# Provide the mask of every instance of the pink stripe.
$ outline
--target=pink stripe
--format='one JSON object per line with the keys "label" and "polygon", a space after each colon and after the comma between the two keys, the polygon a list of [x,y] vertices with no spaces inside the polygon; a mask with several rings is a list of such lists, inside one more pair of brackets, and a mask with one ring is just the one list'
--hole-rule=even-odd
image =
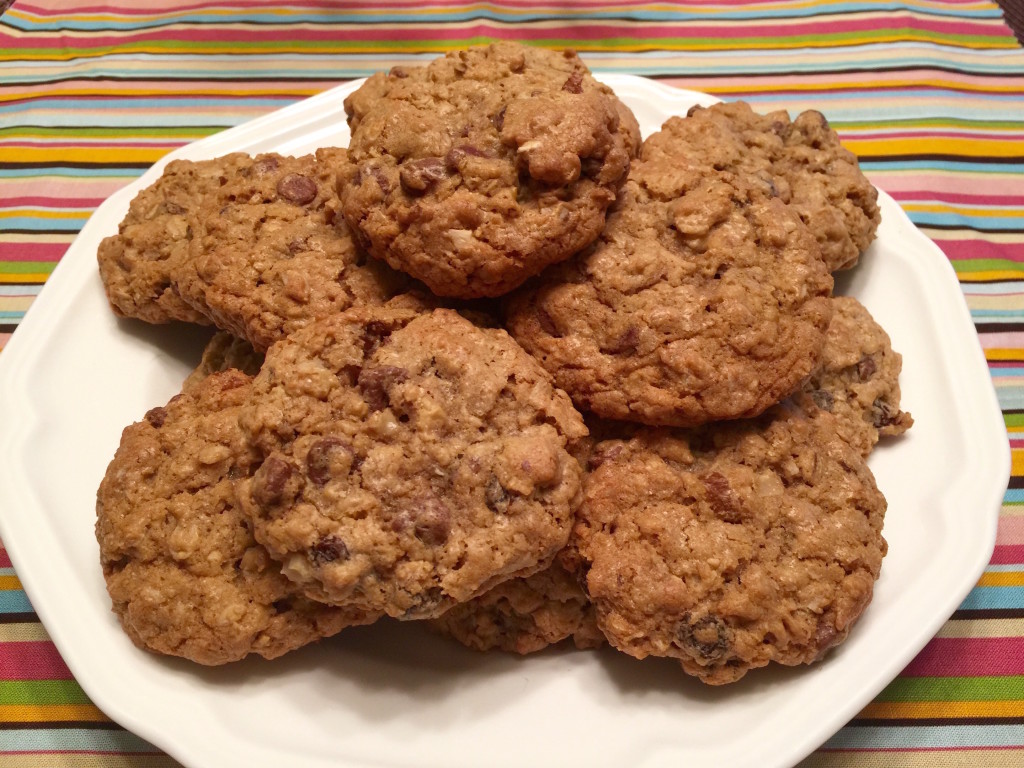
{"label": "pink stripe", "polygon": [[979,333],[979,338],[981,345],[984,349],[991,349],[995,348],[1004,349],[1024,348],[1024,333],[1004,332],[998,333]]}
{"label": "pink stripe", "polygon": [[1013,545],[1024,544],[1024,516],[1002,516],[998,522],[997,536],[996,545]]}
{"label": "pink stripe", "polygon": [[71,209],[76,208],[83,209],[91,209],[97,207],[106,198],[65,198],[33,196],[15,197],[6,198],[0,206],[0,210],[11,208],[30,206],[45,208],[52,208]]}
{"label": "pink stripe", "polygon": [[1024,261],[1024,242],[1010,243],[995,243],[984,240],[947,240],[940,243],[943,251],[951,258],[957,259],[988,258],[1010,259],[1016,261]]}
{"label": "pink stripe", "polygon": [[71,680],[72,675],[51,642],[47,641],[20,641],[0,644],[0,680]]}
{"label": "pink stripe", "polygon": [[30,242],[16,243],[5,242],[0,244],[0,262],[7,261],[11,262],[34,261],[58,261],[66,252],[71,243],[34,243]]}
{"label": "pink stripe", "polygon": [[[871,180],[879,187],[892,194],[896,192],[914,192],[923,198],[936,194],[939,189],[944,194],[948,194],[965,183],[954,174],[933,172],[923,169],[913,169],[905,171],[871,170]],[[971,183],[991,194],[1020,198],[1024,197],[1020,179],[1010,174],[1002,176],[988,174],[980,181]]]}
{"label": "pink stripe", "polygon": [[12,564],[7,553],[5,549],[0,549],[0,567],[5,568],[11,568]]}
{"label": "pink stripe", "polygon": [[1024,637],[1001,638],[934,638],[917,657],[902,671],[901,676],[919,677],[1024,675]]}
{"label": "pink stripe", "polygon": [[979,206],[1003,206],[1017,208],[1024,207],[1024,197],[1019,195],[1013,196],[1004,196],[988,194],[958,194],[953,192],[936,190],[929,191],[917,190],[900,190],[890,193],[896,200],[911,201],[938,201],[953,204],[961,204]]}
{"label": "pink stripe", "polygon": [[1024,564],[1024,545],[996,545],[990,564],[997,565]]}

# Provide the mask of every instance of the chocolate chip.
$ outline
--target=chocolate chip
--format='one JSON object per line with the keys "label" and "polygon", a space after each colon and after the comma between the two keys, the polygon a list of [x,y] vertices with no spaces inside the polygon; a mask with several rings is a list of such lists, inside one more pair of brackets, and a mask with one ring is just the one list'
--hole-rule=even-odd
{"label": "chocolate chip", "polygon": [[171,201],[164,201],[163,208],[166,214],[177,215],[183,214],[187,211],[183,206]]}
{"label": "chocolate chip", "polygon": [[388,390],[393,386],[408,379],[408,371],[403,368],[392,366],[377,366],[375,367],[364,367],[358,377],[358,387],[362,396],[372,412],[380,411],[388,407],[390,403]]}
{"label": "chocolate chip", "polygon": [[817,407],[824,411],[832,412],[834,405],[834,396],[832,392],[825,390],[818,389],[810,392],[811,399]]}
{"label": "chocolate chip", "polygon": [[681,647],[694,653],[701,658],[708,661],[713,661],[722,658],[728,650],[730,634],[729,629],[722,620],[712,615],[703,616],[695,621],[691,621],[691,615],[687,612],[678,626],[676,634],[676,641]]}
{"label": "chocolate chip", "polygon": [[450,531],[450,515],[446,506],[436,497],[430,496],[422,500],[409,511],[411,519],[413,520],[415,536],[425,544],[432,546],[443,544],[448,539]]}
{"label": "chocolate chip", "polygon": [[329,436],[316,441],[310,448],[306,456],[307,473],[310,479],[316,484],[321,486],[327,483],[332,475],[332,459],[342,452],[350,456],[353,454],[351,447],[341,439]]}
{"label": "chocolate chip", "polygon": [[506,514],[510,503],[508,494],[496,476],[492,476],[485,490],[485,502],[488,508],[499,514]]}
{"label": "chocolate chip", "polygon": [[380,321],[370,321],[365,328],[362,337],[362,344],[364,357],[370,357],[384,342],[390,335],[392,330],[388,325]]}
{"label": "chocolate chip", "polygon": [[402,163],[400,170],[400,179],[403,186],[408,190],[420,192],[446,177],[445,162],[439,157],[429,157]]}
{"label": "chocolate chip", "polygon": [[348,558],[350,553],[344,541],[333,535],[329,535],[324,537],[309,548],[308,553],[309,559],[315,566],[319,566],[339,560],[343,560]]}
{"label": "chocolate chip", "polygon": [[882,428],[894,422],[896,417],[892,407],[886,402],[880,398],[876,398],[872,404],[871,415],[872,424],[877,428]]}
{"label": "chocolate chip", "polygon": [[583,79],[583,73],[579,70],[574,70],[562,86],[561,90],[575,94],[581,94],[583,91],[582,85]]}
{"label": "chocolate chip", "polygon": [[294,472],[293,466],[287,461],[275,456],[270,456],[255,473],[253,483],[253,495],[257,503],[263,507],[269,507],[281,501],[285,494],[286,487]]}
{"label": "chocolate chip", "polygon": [[857,364],[857,371],[860,381],[866,381],[876,373],[877,369],[877,365],[874,358],[871,356],[864,356]]}
{"label": "chocolate chip", "polygon": [[785,139],[792,133],[792,124],[781,120],[773,121],[771,128],[773,132],[781,138]]}
{"label": "chocolate chip", "polygon": [[161,428],[165,421],[167,416],[167,410],[162,407],[155,407],[146,412],[144,419],[155,428]]}
{"label": "chocolate chip", "polygon": [[407,78],[409,76],[407,71],[403,67],[399,66],[393,66],[389,72],[389,76],[401,79]]}
{"label": "chocolate chip", "polygon": [[691,117],[704,108],[700,104],[695,104],[689,108],[686,114],[687,117]]}
{"label": "chocolate chip", "polygon": [[815,635],[815,644],[820,654],[837,643],[839,638],[838,633],[832,621],[826,617],[822,617],[817,625]]}
{"label": "chocolate chip", "polygon": [[716,517],[728,523],[740,523],[744,516],[744,510],[740,500],[732,489],[726,477],[718,472],[712,472],[701,478],[705,486],[706,494],[706,499]]}
{"label": "chocolate chip", "polygon": [[300,174],[288,174],[278,181],[277,188],[278,194],[296,205],[305,205],[315,199],[318,189],[316,183],[308,177]]}
{"label": "chocolate chip", "polygon": [[391,185],[387,177],[382,169],[374,165],[362,169],[362,174],[368,176],[372,176],[383,193],[388,194],[391,190]]}
{"label": "chocolate chip", "polygon": [[489,157],[488,153],[472,145],[467,144],[454,147],[445,155],[445,164],[450,171],[458,171],[460,164],[467,156],[484,157]]}

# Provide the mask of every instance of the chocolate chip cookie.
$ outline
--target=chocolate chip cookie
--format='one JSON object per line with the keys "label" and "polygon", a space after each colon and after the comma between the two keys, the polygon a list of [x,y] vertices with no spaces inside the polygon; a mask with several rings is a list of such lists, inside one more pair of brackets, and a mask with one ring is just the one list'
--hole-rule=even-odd
{"label": "chocolate chip cookie", "polygon": [[96,531],[103,570],[113,608],[126,632],[138,647],[216,666],[254,653],[270,659],[349,626],[370,621],[375,615],[320,605],[300,595],[253,537],[250,523],[235,502],[235,482],[253,471],[257,455],[249,448],[237,423],[240,408],[249,395],[251,377],[235,369],[210,375],[124,431],[120,445],[98,490]]}
{"label": "chocolate chip cookie", "polygon": [[373,76],[345,102],[352,134],[347,161],[341,165],[340,193],[343,213],[371,254],[423,281],[437,295],[467,298],[499,296],[550,264],[562,260],[594,241],[604,224],[605,214],[625,176],[639,137],[636,121],[610,89],[595,81],[582,61],[571,51],[557,52],[502,42],[448,54],[423,67],[400,67]]}
{"label": "chocolate chip cookie", "polygon": [[550,568],[525,578],[509,580],[468,602],[457,605],[432,622],[432,626],[442,633],[475,650],[484,651],[495,649],[521,654],[533,653],[570,638],[578,649],[596,648],[606,642],[597,626],[594,608],[575,575],[567,571],[557,561]]}
{"label": "chocolate chip cookie", "polygon": [[182,297],[222,328],[248,340],[261,351],[313,319],[361,304],[381,304],[412,282],[359,250],[339,212],[334,169],[346,157],[344,149],[320,149],[314,154],[295,158],[274,154],[262,154],[207,195],[201,210],[195,214],[189,255],[172,275]]}
{"label": "chocolate chip cookie", "polygon": [[177,320],[201,324],[211,324],[205,315],[183,301],[177,292],[173,276],[178,264],[187,257],[192,233],[188,216],[201,209],[204,196],[250,166],[252,158],[243,153],[235,153],[216,159],[197,162],[182,160],[170,162],[157,182],[141,191],[133,200],[117,234],[102,241],[98,250],[99,271],[110,305],[116,314],[159,324]]}
{"label": "chocolate chip cookie", "polygon": [[586,587],[596,607],[598,625],[613,646],[640,659],[649,655],[679,658],[684,671],[710,684],[729,683],[770,662],[793,665],[813,662],[845,638],[870,601],[887,545],[881,533],[886,504],[860,454],[837,435],[830,413],[810,418],[797,409],[778,408],[753,421],[704,428],[690,433],[647,430],[629,442],[602,443],[597,449],[602,461],[587,478],[576,531],[577,549],[589,568]]}
{"label": "chocolate chip cookie", "polygon": [[242,416],[243,429],[265,460],[238,493],[253,518],[257,537],[283,565],[283,572],[315,600],[403,618],[432,618],[510,578],[529,575],[548,566],[567,540],[579,488],[580,467],[566,450],[566,443],[587,433],[580,416],[541,368],[501,330],[478,328],[451,309],[422,313],[407,307],[358,308],[317,321],[272,347],[254,384],[252,403]]}
{"label": "chocolate chip cookie", "polygon": [[710,421],[754,416],[793,392],[817,365],[829,321],[832,281],[813,236],[792,209],[772,194],[769,183],[716,171],[688,149],[656,135],[647,140],[598,242],[587,253],[550,268],[509,300],[506,325],[512,335],[554,375],[556,383],[582,408],[606,418],[637,421],[653,425],[693,426]]}
{"label": "chocolate chip cookie", "polygon": [[694,107],[686,118],[672,118],[662,128],[664,140],[688,146],[714,168],[752,177],[759,176],[771,182],[777,195],[794,209],[818,240],[823,256],[830,270],[851,268],[874,238],[880,219],[876,190],[861,171],[856,157],[841,145],[839,138],[820,111],[805,111],[792,121],[785,110],[762,115],[755,112],[744,102],[720,103],[707,108]]}

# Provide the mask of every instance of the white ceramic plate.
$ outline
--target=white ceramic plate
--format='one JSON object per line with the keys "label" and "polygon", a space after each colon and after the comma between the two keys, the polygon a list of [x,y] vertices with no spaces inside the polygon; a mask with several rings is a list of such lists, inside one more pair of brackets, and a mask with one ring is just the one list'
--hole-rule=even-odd
{"label": "white ceramic plate", "polygon": [[[990,558],[1010,461],[1004,427],[977,338],[953,271],[940,250],[916,229],[889,196],[881,195],[883,221],[877,241],[838,288],[865,303],[904,355],[903,402],[917,422],[908,435],[875,451],[870,464],[890,504],[884,530],[890,546],[873,603],[845,645],[811,668],[761,670],[724,689],[705,688],[667,660],[636,661],[616,652],[551,651],[525,658],[475,654],[410,624],[384,623],[356,630],[270,663],[256,659],[213,670],[135,650],[110,612],[93,535],[95,491],[124,427],[173,395],[197,360],[207,332],[117,320],[106,304],[95,264],[96,245],[116,228],[134,194],[160,174],[163,162],[101,205],[74,242],[0,358],[0,510],[3,539],[38,614],[81,686],[106,714],[192,768],[238,766],[568,766],[791,766],[834,733],[878,693],[929,640],[969,591]],[[205,159],[234,151],[304,153],[318,146],[348,143],[341,100],[358,84],[349,84],[174,152],[169,158]],[[604,78],[635,111],[646,136],[670,116],[714,99],[627,75]]]}

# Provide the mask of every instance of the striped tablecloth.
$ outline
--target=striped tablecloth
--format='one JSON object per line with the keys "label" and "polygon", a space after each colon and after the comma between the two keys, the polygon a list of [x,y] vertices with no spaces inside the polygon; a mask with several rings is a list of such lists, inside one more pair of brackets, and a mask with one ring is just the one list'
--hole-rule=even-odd
{"label": "striped tablecloth", "polygon": [[[99,203],[171,149],[370,72],[496,37],[577,48],[597,72],[626,72],[657,77],[671,84],[749,101],[763,109],[819,109],[827,115],[877,186],[895,196],[919,227],[942,247],[958,274],[987,356],[1013,449],[1013,473],[990,566],[972,593],[932,642],[880,696],[804,764],[808,766],[1024,766],[1024,388],[1024,178],[1024,55],[994,2],[914,0],[789,0],[703,4],[522,0],[464,3],[441,0],[393,0],[372,4],[295,0],[286,5],[225,0],[206,6],[193,0],[112,4],[94,0],[18,0],[0,19],[0,349],[8,339],[79,229]],[[167,766],[174,761],[110,722],[89,702],[48,640],[0,544],[0,766]]]}

